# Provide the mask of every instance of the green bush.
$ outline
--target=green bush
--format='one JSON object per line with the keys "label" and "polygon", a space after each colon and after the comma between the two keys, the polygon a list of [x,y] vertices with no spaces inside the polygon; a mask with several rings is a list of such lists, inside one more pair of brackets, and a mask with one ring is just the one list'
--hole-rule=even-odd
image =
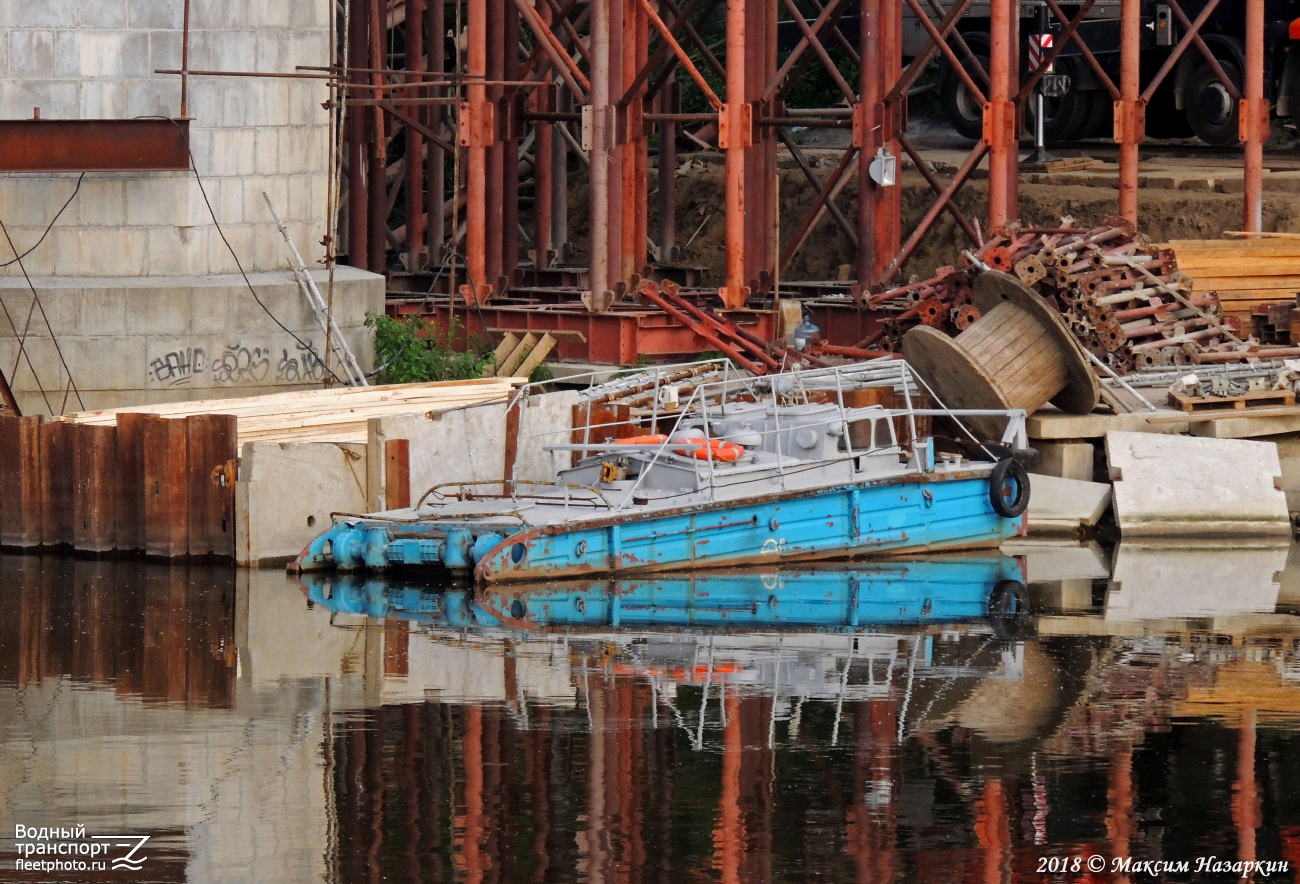
{"label": "green bush", "polygon": [[493,364],[493,355],[490,347],[477,337],[471,337],[465,350],[455,350],[456,323],[454,319],[446,329],[417,317],[398,319],[379,314],[367,313],[366,325],[374,331],[376,363],[380,368],[375,379],[379,384],[410,383],[478,378],[483,376],[485,368]]}

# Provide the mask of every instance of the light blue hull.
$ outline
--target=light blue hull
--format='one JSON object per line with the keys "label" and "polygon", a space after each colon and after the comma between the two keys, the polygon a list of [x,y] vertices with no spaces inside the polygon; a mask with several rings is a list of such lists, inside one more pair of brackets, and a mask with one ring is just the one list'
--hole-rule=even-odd
{"label": "light blue hull", "polygon": [[946,477],[938,482],[916,477],[870,486],[851,485],[758,498],[755,502],[707,505],[644,516],[607,518],[522,531],[497,544],[477,563],[476,576],[483,583],[678,569],[771,565],[776,563],[869,554],[901,554],[996,547],[1009,537],[1024,534],[1024,517],[1004,518],[993,510],[987,476]]}
{"label": "light blue hull", "polygon": [[385,579],[333,574],[303,575],[300,579],[308,598],[336,613],[406,619],[450,627],[503,626],[524,630],[701,628],[705,629],[832,629],[877,626],[942,624],[989,619],[996,627],[1024,614],[1023,560],[995,554],[959,554],[921,561],[895,560],[853,565],[823,565],[792,568],[674,574],[493,587],[475,594],[460,588],[435,592]]}
{"label": "light blue hull", "polygon": [[994,510],[987,468],[969,471],[904,475],[867,483],[774,492],[747,500],[701,503],[675,508],[596,511],[588,518],[567,519],[510,533],[498,519],[438,516],[406,521],[379,516],[344,518],[310,544],[295,564],[302,572],[334,567],[342,570],[434,567],[473,573],[480,584],[743,566],[768,567],[790,562],[869,555],[901,555],[996,547],[1010,537],[1024,534],[1024,517],[1005,518]]}

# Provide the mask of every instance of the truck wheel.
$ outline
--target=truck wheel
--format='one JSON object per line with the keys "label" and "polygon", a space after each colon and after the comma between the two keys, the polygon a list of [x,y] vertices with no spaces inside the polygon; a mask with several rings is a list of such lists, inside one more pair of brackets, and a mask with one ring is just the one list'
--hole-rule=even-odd
{"label": "truck wheel", "polygon": [[[1044,137],[1048,144],[1071,141],[1081,137],[1083,129],[1087,123],[1090,109],[1090,101],[1087,93],[1072,88],[1065,95],[1058,98],[1046,98],[1044,102],[1045,116]],[[1035,98],[1030,106],[1036,107]]]}
{"label": "truck wheel", "polygon": [[1099,136],[1110,136],[1113,125],[1113,106],[1108,92],[1104,90],[1089,90],[1083,93],[1088,99],[1088,113],[1087,118],[1079,133],[1076,137],[1081,140]]}
{"label": "truck wheel", "polygon": [[[1196,136],[1209,145],[1219,147],[1235,145],[1239,142],[1239,113],[1237,104],[1208,63],[1204,64],[1195,70],[1188,82],[1184,103],[1188,122]],[[1235,65],[1228,61],[1220,61],[1225,73],[1240,90],[1241,86],[1241,76]]]}
{"label": "truck wheel", "polygon": [[[967,90],[961,78],[949,66],[945,65],[941,68],[940,81],[940,99],[943,112],[956,131],[964,137],[973,140],[980,140],[983,136],[983,107]],[[976,55],[981,64],[987,69],[988,63],[988,56]],[[966,65],[967,72],[971,72],[970,66]],[[979,81],[972,73],[972,79]]]}

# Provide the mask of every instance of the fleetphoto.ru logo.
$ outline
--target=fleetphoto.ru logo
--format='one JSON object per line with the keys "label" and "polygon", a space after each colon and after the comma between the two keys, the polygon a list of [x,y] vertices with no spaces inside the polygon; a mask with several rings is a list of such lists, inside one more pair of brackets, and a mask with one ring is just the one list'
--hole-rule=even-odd
{"label": "fleetphoto.ru logo", "polygon": [[66,827],[34,827],[15,825],[16,854],[15,869],[19,871],[64,872],[114,870],[140,871],[148,857],[143,852],[150,835],[88,835],[84,826]]}

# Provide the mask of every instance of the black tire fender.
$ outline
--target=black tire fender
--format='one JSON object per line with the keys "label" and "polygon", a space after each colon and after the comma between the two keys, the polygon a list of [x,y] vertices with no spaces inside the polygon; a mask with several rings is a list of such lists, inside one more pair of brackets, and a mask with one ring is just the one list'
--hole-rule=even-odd
{"label": "black tire fender", "polygon": [[[1013,458],[1004,458],[995,465],[990,475],[989,486],[991,503],[995,512],[1005,518],[1016,518],[1024,514],[1028,506],[1030,495],[1030,485],[1028,473],[1023,465]],[[1014,482],[1014,498],[1007,499],[1007,485]]]}

